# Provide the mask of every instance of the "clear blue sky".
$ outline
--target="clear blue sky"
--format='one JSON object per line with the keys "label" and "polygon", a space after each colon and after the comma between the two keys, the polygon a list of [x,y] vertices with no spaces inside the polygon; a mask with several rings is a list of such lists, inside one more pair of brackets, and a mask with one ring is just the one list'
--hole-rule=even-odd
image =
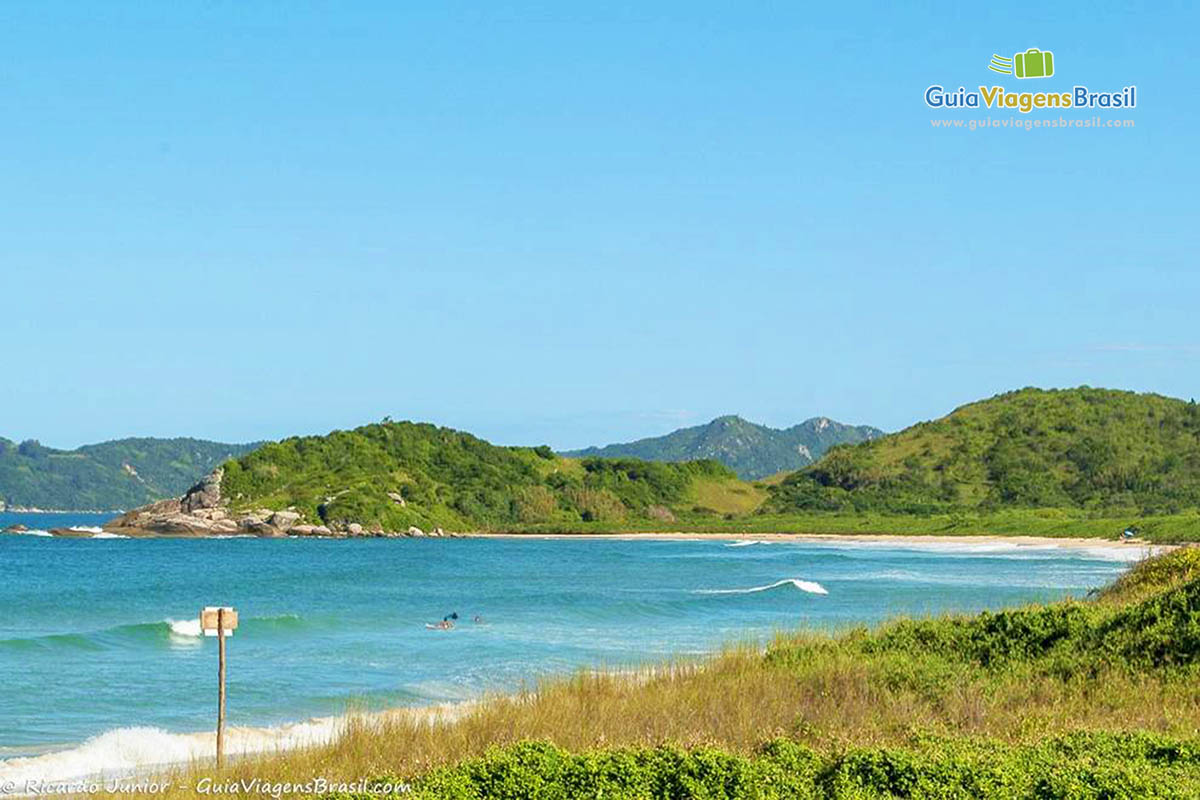
{"label": "clear blue sky", "polygon": [[[391,415],[465,428],[494,441],[571,447],[651,435],[728,412],[783,426],[817,414],[896,429],[978,398],[1020,386],[1094,385],[1199,396],[1197,145],[1200,14],[1192,4],[1101,4],[1055,9],[1051,3],[935,4],[595,4],[595,11],[565,11],[557,4],[208,2],[185,3],[6,3],[0,6],[0,281],[5,369],[0,435],[64,446],[127,435],[186,435],[241,441],[349,427]],[[1022,89],[1139,87],[1133,131],[932,130],[922,93],[930,83]],[[1054,51],[1058,75],[1043,86],[987,72],[987,59],[1035,46]]]}

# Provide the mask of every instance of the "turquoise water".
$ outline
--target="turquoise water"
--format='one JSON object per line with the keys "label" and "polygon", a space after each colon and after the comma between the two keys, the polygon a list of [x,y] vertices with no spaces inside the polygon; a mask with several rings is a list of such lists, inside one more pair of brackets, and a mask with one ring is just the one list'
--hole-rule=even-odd
{"label": "turquoise water", "polygon": [[[176,733],[212,727],[217,642],[196,635],[196,612],[206,604],[237,606],[242,625],[229,642],[229,724],[260,726],[340,713],[351,704],[372,707],[463,700],[489,689],[510,689],[537,677],[597,666],[613,668],[712,651],[728,641],[764,641],[776,630],[802,627],[834,628],[895,615],[981,609],[1083,593],[1115,577],[1138,552],[1114,546],[1078,549],[979,544],[911,547],[824,543],[763,543],[734,546],[730,537],[701,541],[501,539],[297,540],[63,539],[22,535],[0,537],[0,754],[10,757],[63,748],[117,727],[152,726]],[[99,518],[78,515],[55,520],[39,515],[30,525],[95,524]],[[453,611],[461,617],[455,630],[444,632],[424,628]],[[18,519],[0,514],[0,528]]]}

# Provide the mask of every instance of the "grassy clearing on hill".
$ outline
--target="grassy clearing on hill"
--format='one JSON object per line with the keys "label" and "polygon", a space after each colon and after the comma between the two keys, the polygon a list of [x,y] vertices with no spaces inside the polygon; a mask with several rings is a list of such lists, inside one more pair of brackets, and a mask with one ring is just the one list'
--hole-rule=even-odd
{"label": "grassy clearing on hill", "polygon": [[[873,630],[781,635],[765,651],[736,647],[712,659],[623,674],[579,674],[571,679],[547,682],[526,693],[484,700],[453,723],[429,724],[408,718],[358,719],[340,740],[323,748],[242,760],[223,771],[221,779],[295,780],[312,774],[353,780],[367,775],[410,781],[421,798],[783,798],[1091,798],[1200,797],[1200,549],[1184,548],[1139,565],[1095,598],[965,616],[893,621]],[[175,784],[189,787],[204,770],[194,770]]]}

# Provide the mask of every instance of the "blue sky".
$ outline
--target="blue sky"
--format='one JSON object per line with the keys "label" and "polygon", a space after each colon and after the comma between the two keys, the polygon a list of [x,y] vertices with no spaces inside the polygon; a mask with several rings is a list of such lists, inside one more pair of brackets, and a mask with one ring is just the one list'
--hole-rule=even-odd
{"label": "blue sky", "polygon": [[[1193,397],[1199,362],[1197,243],[1197,9],[1187,4],[1098,4],[1082,9],[1010,2],[970,12],[960,4],[611,4],[567,12],[557,4],[237,3],[10,3],[0,6],[0,279],[5,369],[0,435],[64,446],[127,435],[185,435],[240,441],[348,427],[392,415],[465,428],[494,441],[572,447],[650,435],[731,412],[781,427],[817,414],[894,429],[1010,388],[1088,384]],[[1138,104],[1134,130],[933,130],[922,93],[930,83],[1029,90],[1138,88]],[[1054,51],[1056,78],[1025,82],[987,72],[988,59],[1030,47]],[[960,118],[1020,116],[983,110]]]}

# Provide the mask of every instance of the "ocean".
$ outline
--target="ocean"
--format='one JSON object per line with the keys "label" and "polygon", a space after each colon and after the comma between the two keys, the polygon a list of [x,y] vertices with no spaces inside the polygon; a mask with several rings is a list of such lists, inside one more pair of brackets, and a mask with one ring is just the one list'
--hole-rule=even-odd
{"label": "ocean", "polygon": [[[125,539],[95,533],[104,515],[20,515],[0,513],[0,529],[17,521],[36,529],[75,525],[85,538],[53,538],[34,532],[0,538],[0,777],[51,762],[58,773],[136,763],[141,756],[117,749],[162,753],[173,735],[211,730],[214,720],[217,641],[199,636],[198,611],[205,605],[233,605],[240,614],[240,627],[228,641],[228,725],[262,728],[360,710],[466,701],[490,690],[510,690],[581,669],[621,669],[666,659],[699,657],[731,642],[763,644],[776,632],[802,628],[836,630],[897,615],[922,616],[1078,596],[1113,579],[1145,550],[1109,543],[1083,548],[981,542],[935,543],[768,542],[725,536],[694,540],[503,538],[447,539]],[[459,621],[449,632],[425,627],[455,612]]]}

